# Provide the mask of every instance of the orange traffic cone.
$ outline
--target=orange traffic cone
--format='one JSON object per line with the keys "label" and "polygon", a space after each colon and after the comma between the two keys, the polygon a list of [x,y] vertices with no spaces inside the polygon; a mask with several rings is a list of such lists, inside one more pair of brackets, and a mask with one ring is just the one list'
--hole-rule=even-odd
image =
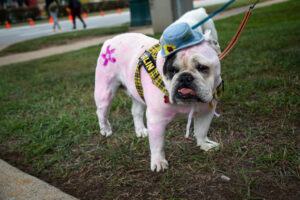
{"label": "orange traffic cone", "polygon": [[121,13],[121,9],[119,7],[117,11],[120,15]]}
{"label": "orange traffic cone", "polygon": [[84,12],[83,15],[84,18],[87,18],[87,13]]}
{"label": "orange traffic cone", "polygon": [[69,14],[69,21],[73,21],[73,18],[71,14]]}
{"label": "orange traffic cone", "polygon": [[53,18],[51,16],[49,19],[49,23],[52,24],[54,23]]}
{"label": "orange traffic cone", "polygon": [[9,29],[10,29],[10,25],[8,21],[6,21],[6,28]]}
{"label": "orange traffic cone", "polygon": [[30,25],[33,26],[34,26],[34,22],[32,18],[30,20]]}
{"label": "orange traffic cone", "polygon": [[101,16],[104,16],[104,11],[101,10],[100,13]]}

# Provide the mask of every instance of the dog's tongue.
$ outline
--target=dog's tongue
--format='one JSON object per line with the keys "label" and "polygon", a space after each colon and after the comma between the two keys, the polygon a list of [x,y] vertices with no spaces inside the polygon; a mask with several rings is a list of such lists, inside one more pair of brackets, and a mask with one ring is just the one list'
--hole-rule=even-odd
{"label": "dog's tongue", "polygon": [[179,90],[180,93],[184,95],[188,94],[195,95],[196,95],[195,91],[189,88],[183,88]]}

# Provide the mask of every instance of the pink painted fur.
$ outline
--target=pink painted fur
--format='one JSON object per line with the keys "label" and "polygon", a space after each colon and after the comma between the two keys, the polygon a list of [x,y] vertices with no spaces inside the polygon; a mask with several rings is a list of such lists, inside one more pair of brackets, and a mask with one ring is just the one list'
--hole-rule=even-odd
{"label": "pink painted fur", "polygon": [[[150,147],[151,151],[151,169],[154,171],[160,171],[168,168],[168,163],[163,149],[165,129],[168,123],[176,117],[181,116],[187,118],[192,106],[196,107],[194,115],[195,121],[195,136],[198,144],[202,149],[207,150],[218,145],[218,144],[208,139],[206,135],[213,115],[216,103],[213,99],[214,109],[210,110],[208,103],[186,104],[175,104],[171,100],[171,104],[164,103],[164,93],[155,86],[142,66],[141,71],[141,80],[144,92],[145,102],[140,98],[135,87],[134,77],[139,57],[147,50],[159,41],[141,34],[133,33],[128,33],[117,36],[105,42],[101,51],[98,59],[95,77],[95,99],[101,134],[105,136],[110,136],[112,132],[110,124],[107,119],[110,104],[118,89],[123,88],[132,99],[133,104],[132,109],[136,134],[139,137],[145,137],[149,134]],[[199,44],[179,51],[178,54],[181,60],[188,62],[191,55],[197,53],[199,59],[211,66],[214,79],[211,82],[213,91],[221,81],[220,72],[220,65],[217,54],[207,42],[204,41]],[[161,75],[163,74],[163,67],[165,60],[159,51],[157,59],[157,68]],[[114,62],[107,61],[103,55],[106,54],[108,46],[110,50],[115,49],[110,55]],[[146,105],[147,130],[143,122],[144,109]],[[166,87],[170,94],[170,81],[165,81]]]}

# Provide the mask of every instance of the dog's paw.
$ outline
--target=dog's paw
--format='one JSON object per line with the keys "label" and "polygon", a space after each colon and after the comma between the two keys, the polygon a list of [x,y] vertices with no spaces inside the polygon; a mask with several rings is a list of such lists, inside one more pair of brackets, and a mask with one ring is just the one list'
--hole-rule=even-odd
{"label": "dog's paw", "polygon": [[101,129],[101,132],[100,130],[101,135],[108,137],[112,135],[112,130],[110,129]]}
{"label": "dog's paw", "polygon": [[207,151],[213,148],[217,148],[219,147],[219,143],[213,141],[208,139],[207,137],[206,140],[197,140],[197,146],[200,146],[200,150],[201,149],[205,151]]}
{"label": "dog's paw", "polygon": [[143,138],[148,136],[148,132],[146,128],[137,128],[139,129],[135,129],[136,135],[138,137],[142,137]]}
{"label": "dog's paw", "polygon": [[151,161],[151,170],[155,172],[155,171],[158,172],[163,171],[167,169],[168,169],[168,162],[167,160],[162,158],[163,159],[156,159],[153,161]]}
{"label": "dog's paw", "polygon": [[106,129],[101,129],[100,134],[101,132],[101,135],[108,137],[112,135],[112,130],[109,128],[104,128]]}
{"label": "dog's paw", "polygon": [[112,135],[112,132],[111,127],[109,122],[108,121],[105,123],[101,123],[100,126],[101,132],[100,130],[101,135],[105,136],[107,137]]}

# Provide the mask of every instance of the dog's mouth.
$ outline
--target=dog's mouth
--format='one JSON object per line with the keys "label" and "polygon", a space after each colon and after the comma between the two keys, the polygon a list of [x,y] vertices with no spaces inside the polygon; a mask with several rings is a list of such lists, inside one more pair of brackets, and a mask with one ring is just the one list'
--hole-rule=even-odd
{"label": "dog's mouth", "polygon": [[196,93],[193,89],[189,88],[180,88],[182,89],[178,89],[178,91],[177,91],[179,96],[183,98],[196,97],[198,97]]}
{"label": "dog's mouth", "polygon": [[175,98],[182,101],[193,102],[202,102],[201,98],[198,96],[194,89],[186,87],[181,87],[183,88],[178,88],[175,94]]}

